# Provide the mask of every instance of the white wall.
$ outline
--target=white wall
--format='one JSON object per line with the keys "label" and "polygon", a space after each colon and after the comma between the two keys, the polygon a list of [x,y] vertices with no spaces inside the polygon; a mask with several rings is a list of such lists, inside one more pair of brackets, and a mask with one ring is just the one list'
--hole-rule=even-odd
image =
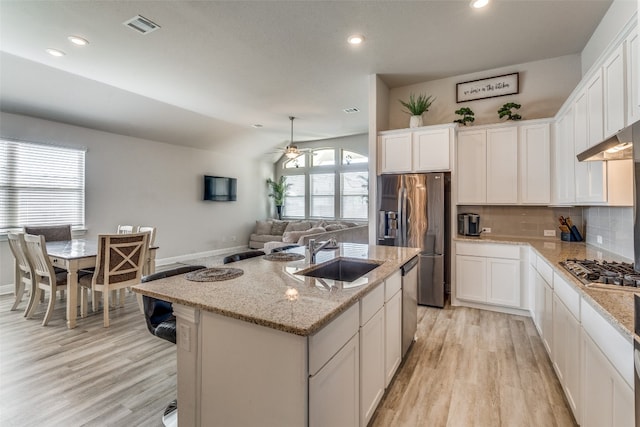
{"label": "white wall", "polygon": [[584,48],[581,55],[581,64],[582,75],[586,74],[595,63],[608,46],[616,37],[622,28],[632,17],[637,10],[637,4],[636,0],[614,0],[606,13]]}
{"label": "white wall", "polygon": [[[553,117],[580,80],[580,59],[577,54],[543,60],[520,64],[469,74],[462,75],[391,89],[389,96],[389,129],[408,128],[409,118],[398,100],[408,100],[410,93],[422,93],[435,96],[435,100],[428,112],[423,115],[424,125],[450,123],[459,117],[453,112],[462,107],[469,107],[475,112],[475,125],[501,122],[496,111],[507,102],[521,103],[522,107],[518,112],[526,119],[532,119]],[[456,103],[456,83],[507,74],[519,71],[519,94],[460,103]],[[388,130],[379,126],[378,130]]]}
{"label": "white wall", "polygon": [[[14,114],[0,113],[0,136],[22,140],[42,142],[53,142],[69,146],[86,147],[86,214],[87,238],[96,238],[98,233],[115,232],[117,224],[152,225],[157,227],[158,259],[168,258],[246,245],[256,220],[266,218],[269,205],[265,180],[273,174],[272,164],[246,160],[213,152],[128,137]],[[234,202],[206,202],[202,200],[204,174],[238,177],[238,200]],[[0,285],[13,282],[12,261],[4,259],[11,252],[6,248],[0,248]],[[0,242],[4,247],[9,245],[5,242]]]}

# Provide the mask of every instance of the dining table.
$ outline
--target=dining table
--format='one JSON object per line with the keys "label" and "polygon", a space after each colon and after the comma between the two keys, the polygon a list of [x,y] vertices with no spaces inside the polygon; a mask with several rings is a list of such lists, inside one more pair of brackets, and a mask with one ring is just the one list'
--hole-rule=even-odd
{"label": "dining table", "polygon": [[[67,287],[66,310],[67,326],[70,330],[76,327],[78,303],[78,274],[80,270],[94,268],[96,265],[97,254],[98,250],[97,239],[75,239],[64,241],[47,242],[46,245],[47,252],[53,266],[67,270]],[[143,270],[143,275],[151,274],[155,272],[155,258],[158,247],[154,246],[149,249]]]}

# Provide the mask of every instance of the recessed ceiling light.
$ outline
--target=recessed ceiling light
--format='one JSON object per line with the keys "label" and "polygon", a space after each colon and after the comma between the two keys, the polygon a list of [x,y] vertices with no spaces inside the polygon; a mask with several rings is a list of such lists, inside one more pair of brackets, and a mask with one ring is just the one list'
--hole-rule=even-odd
{"label": "recessed ceiling light", "polygon": [[357,107],[349,107],[349,108],[342,109],[345,113],[350,114],[356,113],[360,111]]}
{"label": "recessed ceiling light", "polygon": [[361,44],[364,40],[364,36],[363,35],[355,34],[348,37],[348,43],[353,45],[357,45]]}
{"label": "recessed ceiling light", "polygon": [[479,9],[484,7],[488,5],[489,1],[490,0],[471,0],[470,5],[471,7],[475,9]]}
{"label": "recessed ceiling light", "polygon": [[48,48],[47,47],[46,52],[55,57],[60,57],[65,56],[65,52],[62,51],[57,49],[52,48]]}
{"label": "recessed ceiling light", "polygon": [[72,36],[68,36],[68,40],[72,43],[79,46],[85,46],[89,44],[89,43],[86,39],[76,36],[70,35]]}
{"label": "recessed ceiling light", "polygon": [[261,124],[253,124],[252,127],[255,128],[261,128],[264,126]]}

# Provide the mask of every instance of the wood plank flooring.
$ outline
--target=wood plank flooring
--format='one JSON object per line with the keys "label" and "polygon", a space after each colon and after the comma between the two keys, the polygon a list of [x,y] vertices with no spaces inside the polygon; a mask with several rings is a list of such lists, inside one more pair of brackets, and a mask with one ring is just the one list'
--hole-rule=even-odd
{"label": "wood plank flooring", "polygon": [[[176,378],[175,346],[149,334],[133,294],[127,294],[125,307],[111,310],[111,328],[103,328],[101,312],[80,320],[76,329],[67,331],[64,320],[64,301],[58,301],[54,316],[47,328],[40,325],[44,311],[43,305],[32,320],[23,319],[21,311],[9,312],[13,296],[0,296],[0,426],[138,426],[161,427],[161,412],[175,396]],[[378,427],[397,426],[571,426],[575,425],[546,353],[530,319],[472,309],[448,307],[444,310],[419,307],[418,338],[384,398],[370,425]]]}
{"label": "wood plank flooring", "polygon": [[449,426],[454,427],[541,426],[575,426],[576,424],[542,343],[530,318],[460,307],[440,309],[418,307],[419,321],[417,339],[375,413],[369,426],[380,427]]}

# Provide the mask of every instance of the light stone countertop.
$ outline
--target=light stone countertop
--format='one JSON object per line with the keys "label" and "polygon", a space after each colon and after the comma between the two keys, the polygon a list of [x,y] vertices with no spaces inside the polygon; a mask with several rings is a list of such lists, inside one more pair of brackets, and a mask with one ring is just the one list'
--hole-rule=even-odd
{"label": "light stone countertop", "polygon": [[[184,274],[141,284],[133,287],[134,292],[179,304],[209,311],[302,336],[311,335],[360,299],[408,261],[419,253],[420,249],[345,243],[341,243],[339,249],[318,252],[316,266],[337,257],[367,259],[379,261],[381,265],[354,282],[344,282],[313,278],[295,274],[296,272],[310,268],[308,257],[297,262],[269,261],[260,256],[221,266],[242,269],[245,274],[234,279],[214,282],[198,282],[186,280]],[[287,298],[286,292],[292,289],[297,290],[297,299],[292,301]],[[305,254],[305,247],[300,247],[290,251]]]}
{"label": "light stone countertop", "polygon": [[591,288],[586,286],[561,266],[559,262],[568,258],[585,259],[600,259],[608,261],[629,262],[634,261],[582,242],[567,242],[556,240],[529,238],[492,236],[472,237],[456,236],[454,241],[512,244],[531,246],[535,251],[551,265],[555,272],[561,276],[579,292],[589,304],[607,319],[618,330],[629,340],[633,341],[634,319],[634,292]]}

